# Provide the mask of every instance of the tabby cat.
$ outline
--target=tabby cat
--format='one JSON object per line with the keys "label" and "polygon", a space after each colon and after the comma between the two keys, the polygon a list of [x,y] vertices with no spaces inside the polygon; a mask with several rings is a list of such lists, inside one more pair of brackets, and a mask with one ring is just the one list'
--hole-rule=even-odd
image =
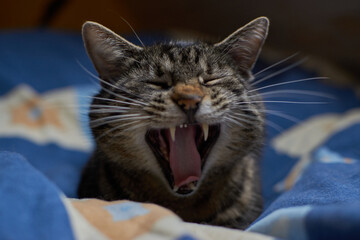
{"label": "tabby cat", "polygon": [[253,78],[251,70],[258,56],[267,34],[269,22],[267,18],[261,16],[234,32],[222,41],[215,44],[200,42],[172,42],[138,47],[101,25],[93,22],[86,22],[83,26],[83,37],[86,49],[99,75],[101,90],[93,99],[89,114],[93,134],[96,140],[97,148],[84,170],[78,192],[80,198],[97,198],[107,200],[129,199],[135,201],[156,203],[172,210],[186,221],[244,229],[262,212],[262,203],[258,165],[259,157],[264,138],[264,127],[263,104],[249,82]]}

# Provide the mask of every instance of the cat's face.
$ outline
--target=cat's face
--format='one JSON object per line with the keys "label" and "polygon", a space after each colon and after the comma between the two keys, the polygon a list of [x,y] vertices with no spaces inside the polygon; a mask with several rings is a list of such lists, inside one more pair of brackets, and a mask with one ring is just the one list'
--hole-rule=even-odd
{"label": "cat's face", "polygon": [[[194,43],[171,43],[142,47],[133,45],[99,24],[89,22],[84,25],[83,35],[86,47],[102,81],[102,91],[94,98],[90,113],[91,126],[98,145],[110,158],[127,168],[138,169],[153,176],[155,181],[160,181],[169,193],[178,196],[185,196],[195,194],[202,184],[222,170],[227,171],[240,159],[257,147],[263,138],[263,125],[262,104],[256,101],[255,93],[248,93],[251,87],[248,82],[251,77],[251,69],[258,55],[267,33],[268,21],[264,18],[259,18],[240,29],[218,44]],[[216,167],[217,171],[210,171]]]}

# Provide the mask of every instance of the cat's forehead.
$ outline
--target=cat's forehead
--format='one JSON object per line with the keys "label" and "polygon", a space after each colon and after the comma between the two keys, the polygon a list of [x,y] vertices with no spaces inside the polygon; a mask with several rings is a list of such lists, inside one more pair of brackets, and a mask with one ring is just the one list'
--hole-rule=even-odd
{"label": "cat's forehead", "polygon": [[193,61],[197,63],[201,60],[204,60],[213,54],[213,46],[209,45],[203,43],[179,41],[180,42],[172,42],[155,45],[148,47],[147,51],[150,53],[153,58],[160,60],[168,60],[172,62],[181,63],[185,63]]}
{"label": "cat's forehead", "polygon": [[203,72],[211,74],[222,69],[226,64],[219,59],[219,54],[212,45],[200,42],[173,42],[151,46],[146,48],[144,54],[148,60],[148,63],[153,65],[156,70],[160,72],[170,72],[175,75],[197,75]]}

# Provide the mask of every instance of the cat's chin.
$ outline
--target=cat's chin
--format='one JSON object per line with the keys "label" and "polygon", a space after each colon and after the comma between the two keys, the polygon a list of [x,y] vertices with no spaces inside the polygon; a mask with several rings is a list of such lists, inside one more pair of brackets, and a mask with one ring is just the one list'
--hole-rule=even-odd
{"label": "cat's chin", "polygon": [[174,193],[181,195],[188,195],[196,191],[198,183],[201,177],[203,167],[206,163],[207,157],[209,154],[220,134],[220,124],[209,125],[205,124],[183,124],[175,127],[159,129],[151,129],[146,133],[145,138],[147,143],[153,152],[170,186]]}

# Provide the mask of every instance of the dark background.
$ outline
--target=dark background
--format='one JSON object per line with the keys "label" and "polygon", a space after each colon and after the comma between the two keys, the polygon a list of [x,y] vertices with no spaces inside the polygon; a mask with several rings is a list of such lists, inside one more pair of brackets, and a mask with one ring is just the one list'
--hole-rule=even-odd
{"label": "dark background", "polygon": [[332,66],[338,66],[346,72],[346,76],[360,83],[360,39],[360,0],[335,1],[331,0],[304,0],[300,1],[284,0],[271,1],[235,0],[190,0],[173,1],[165,0],[60,0],[0,0],[0,29],[25,29],[39,27],[43,27],[55,29],[79,31],[84,21],[89,20],[96,21],[119,33],[129,33],[131,30],[121,17],[127,20],[137,32],[180,32],[195,33],[219,38],[224,37],[246,23],[259,16],[266,16],[271,20],[270,32],[266,46],[279,52],[293,53],[298,52],[308,55],[314,56],[324,62],[334,64],[328,67],[331,73]]}

